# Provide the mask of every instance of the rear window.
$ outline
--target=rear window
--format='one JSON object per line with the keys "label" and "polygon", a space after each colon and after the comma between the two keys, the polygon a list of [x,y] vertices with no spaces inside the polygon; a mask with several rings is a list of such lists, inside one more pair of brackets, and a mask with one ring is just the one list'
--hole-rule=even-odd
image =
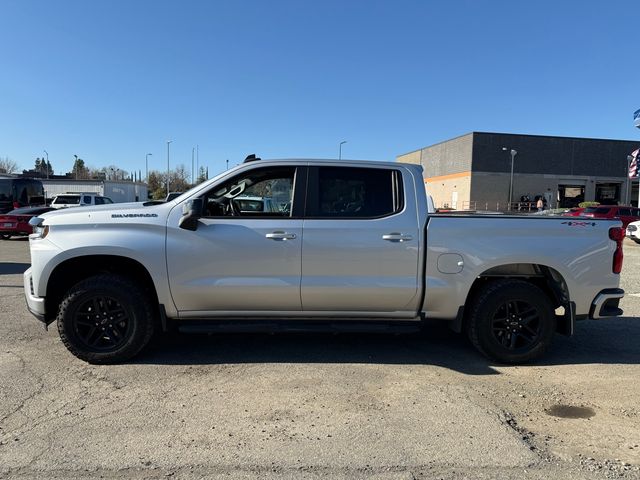
{"label": "rear window", "polygon": [[612,207],[586,207],[583,213],[599,214],[604,215],[610,212],[611,208]]}

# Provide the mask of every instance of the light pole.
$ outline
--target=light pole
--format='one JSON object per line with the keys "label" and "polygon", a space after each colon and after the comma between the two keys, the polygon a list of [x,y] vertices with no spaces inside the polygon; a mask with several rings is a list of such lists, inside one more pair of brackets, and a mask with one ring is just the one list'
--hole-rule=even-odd
{"label": "light pole", "polygon": [[192,184],[195,186],[194,166],[195,151],[195,147],[192,147],[192,168],[191,172]]}
{"label": "light pole", "polygon": [[170,143],[172,143],[172,140],[166,141],[167,145],[167,193],[167,197],[169,194],[169,187],[170,167]]}
{"label": "light pole", "polygon": [[[634,155],[628,155],[627,158],[628,162],[626,175],[627,177],[627,190],[625,198],[626,199],[625,204],[630,206],[631,202],[631,184],[632,186],[631,177],[631,164],[634,159]],[[640,197],[640,192],[639,194],[639,199]],[[640,186],[639,189],[640,191]]]}
{"label": "light pole", "polygon": [[346,141],[341,141],[339,144],[339,160],[341,160],[341,157],[342,145],[348,142]]}
{"label": "light pole", "polygon": [[47,179],[49,179],[49,167],[48,152],[45,150],[43,150],[46,155],[46,167],[45,165],[46,171]]}
{"label": "light pole", "polygon": [[149,180],[148,175],[148,157],[153,155],[151,154],[153,153],[148,153],[145,155],[145,159],[146,177],[145,176],[147,184]]}
{"label": "light pole", "polygon": [[[508,209],[510,210],[511,208],[513,188],[514,163],[514,159],[518,152],[514,149],[510,149],[511,163],[510,175],[509,192],[509,197]],[[505,151],[510,150],[506,147],[502,147],[502,150]]]}

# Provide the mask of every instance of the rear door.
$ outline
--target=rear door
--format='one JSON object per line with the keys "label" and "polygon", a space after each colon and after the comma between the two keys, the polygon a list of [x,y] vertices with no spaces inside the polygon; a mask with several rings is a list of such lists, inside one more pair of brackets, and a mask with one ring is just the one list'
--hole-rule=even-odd
{"label": "rear door", "polygon": [[301,294],[303,310],[308,313],[333,311],[336,315],[357,316],[367,315],[377,316],[413,317],[418,307],[418,285],[420,236],[412,174],[405,169],[330,165],[310,167],[303,229]]}

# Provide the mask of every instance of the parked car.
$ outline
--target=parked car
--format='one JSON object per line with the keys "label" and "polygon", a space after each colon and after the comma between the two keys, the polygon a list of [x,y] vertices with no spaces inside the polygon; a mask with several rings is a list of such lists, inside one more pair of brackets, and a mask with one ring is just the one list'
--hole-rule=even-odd
{"label": "parked car", "polygon": [[111,198],[102,196],[95,193],[69,193],[65,194],[61,194],[56,196],[51,203],[51,207],[55,209],[93,205],[101,205],[114,203]]}
{"label": "parked car", "polygon": [[38,215],[51,211],[54,208],[41,206],[42,207],[24,207],[13,210],[8,213],[0,215],[0,238],[4,240],[8,239],[12,236],[17,235],[25,236],[31,234],[33,230],[32,226],[28,223],[31,218]]}
{"label": "parked car", "polygon": [[640,221],[635,221],[627,225],[626,230],[626,236],[637,243],[640,243]]}
{"label": "parked car", "polygon": [[586,208],[578,207],[574,207],[563,213],[562,212],[562,216],[581,216]]}
{"label": "parked car", "polygon": [[640,209],[638,208],[627,206],[601,205],[599,206],[586,207],[581,214],[581,216],[593,218],[614,219],[620,219],[625,227],[632,222],[640,220]]}
{"label": "parked car", "polygon": [[[32,265],[24,274],[24,292],[29,310],[46,325],[56,321],[63,344],[76,356],[91,363],[123,362],[140,352],[157,329],[191,331],[362,330],[417,331],[425,326],[425,318],[446,321],[454,331],[465,332],[480,351],[499,362],[522,363],[539,356],[549,347],[555,332],[571,336],[579,319],[602,319],[622,315],[619,303],[625,292],[619,288],[624,236],[619,220],[568,221],[561,217],[435,214],[419,164],[291,159],[247,162],[191,189],[170,203],[132,203],[101,207],[71,208],[33,218],[34,234],[29,237]],[[243,210],[233,201],[266,195],[277,200],[277,211]]]}

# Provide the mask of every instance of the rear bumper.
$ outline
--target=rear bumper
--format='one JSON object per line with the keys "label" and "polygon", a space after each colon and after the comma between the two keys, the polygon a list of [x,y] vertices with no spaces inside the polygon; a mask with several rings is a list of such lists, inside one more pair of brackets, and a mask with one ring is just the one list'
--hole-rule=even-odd
{"label": "rear bumper", "polygon": [[594,299],[591,305],[589,316],[590,319],[598,319],[623,315],[623,311],[619,307],[619,302],[624,296],[624,290],[617,288],[607,289],[601,291]]}
{"label": "rear bumper", "polygon": [[24,272],[23,277],[25,299],[28,309],[35,317],[46,325],[45,310],[45,298],[35,296],[33,292],[33,287],[31,270],[31,267]]}

